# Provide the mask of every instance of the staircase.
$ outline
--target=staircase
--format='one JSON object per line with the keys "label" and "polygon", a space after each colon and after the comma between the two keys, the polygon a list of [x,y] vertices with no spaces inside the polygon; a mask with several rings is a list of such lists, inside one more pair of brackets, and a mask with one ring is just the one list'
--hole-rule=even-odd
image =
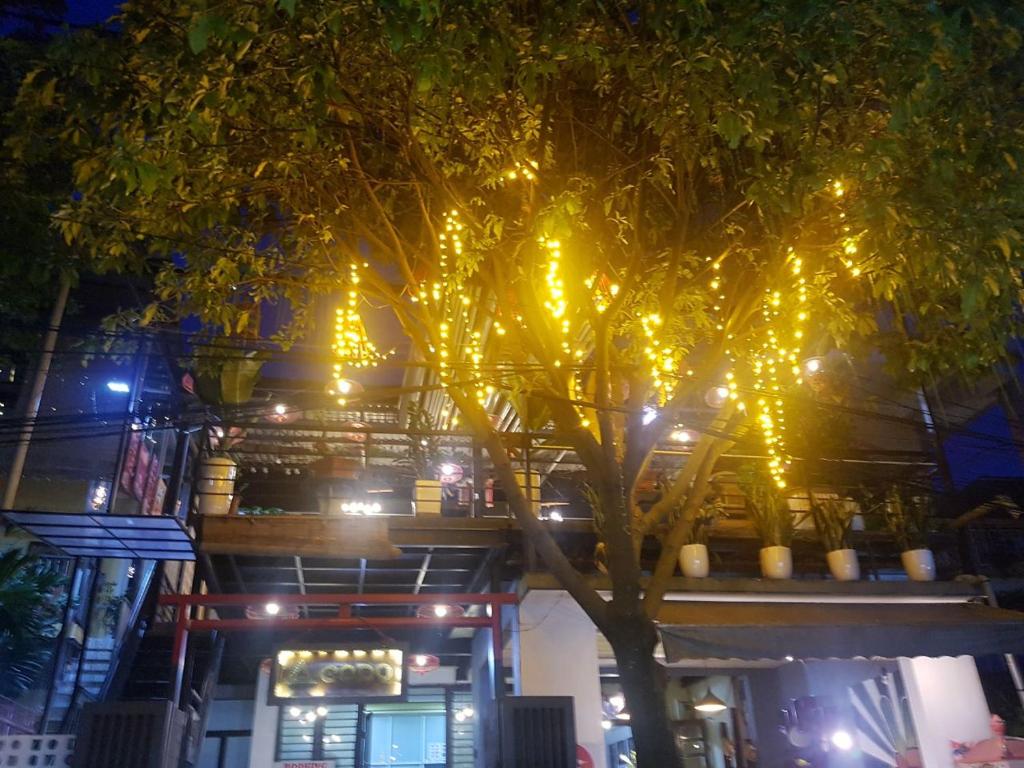
{"label": "staircase", "polygon": [[100,696],[106,683],[109,672],[113,662],[115,647],[115,640],[111,637],[89,637],[86,642],[82,655],[79,679],[79,685],[95,698]]}
{"label": "staircase", "polygon": [[78,688],[76,693],[76,680],[74,676],[58,679],[52,694],[47,727],[47,732],[60,732],[65,725],[66,718],[72,707],[73,699],[77,699],[76,707],[87,701],[95,700],[101,697],[114,661],[115,643],[113,638],[89,638],[81,652],[80,670],[77,681]]}
{"label": "staircase", "polygon": [[[213,688],[219,675],[224,639],[214,633],[190,633],[184,672],[181,707],[186,714],[185,765],[195,764],[204,734],[208,705],[213,697]],[[174,696],[173,634],[163,627],[147,631],[140,641],[134,657],[119,691],[111,691],[120,701],[168,701]]]}

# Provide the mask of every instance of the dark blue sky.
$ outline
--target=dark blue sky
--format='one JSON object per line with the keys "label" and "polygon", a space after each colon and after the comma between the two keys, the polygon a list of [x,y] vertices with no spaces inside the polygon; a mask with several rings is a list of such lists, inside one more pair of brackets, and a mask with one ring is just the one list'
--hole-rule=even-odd
{"label": "dark blue sky", "polygon": [[118,4],[117,0],[67,0],[67,21],[73,24],[92,24],[109,18],[115,11]]}

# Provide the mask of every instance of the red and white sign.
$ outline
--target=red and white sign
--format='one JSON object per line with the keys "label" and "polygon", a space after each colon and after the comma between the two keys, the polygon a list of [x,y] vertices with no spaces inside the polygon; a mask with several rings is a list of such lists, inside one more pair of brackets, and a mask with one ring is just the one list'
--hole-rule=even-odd
{"label": "red and white sign", "polygon": [[592,758],[587,749],[580,745],[577,745],[577,754],[576,758],[577,762],[577,768],[594,768],[594,763]]}
{"label": "red and white sign", "polygon": [[335,761],[307,760],[296,760],[294,761],[283,761],[274,763],[274,768],[335,768]]}

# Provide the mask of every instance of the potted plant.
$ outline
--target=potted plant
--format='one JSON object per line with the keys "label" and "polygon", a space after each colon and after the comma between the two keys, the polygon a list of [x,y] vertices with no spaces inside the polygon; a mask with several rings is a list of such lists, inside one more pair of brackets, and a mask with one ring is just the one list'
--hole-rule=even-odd
{"label": "potted plant", "polygon": [[438,442],[433,421],[417,402],[409,406],[408,413],[408,429],[410,433],[407,450],[403,463],[412,467],[416,477],[413,498],[413,510],[415,515],[440,515],[442,510],[443,487],[437,475]]}
{"label": "potted plant", "polygon": [[722,513],[722,505],[719,497],[715,497],[707,501],[701,506],[687,531],[685,540],[680,550],[679,559],[680,568],[684,576],[691,578],[706,578],[710,571],[710,563],[708,547],[708,542],[711,528],[716,520]]}
{"label": "potted plant", "polygon": [[810,494],[810,510],[819,539],[825,550],[827,563],[832,576],[838,581],[856,581],[861,577],[856,550],[849,546],[849,532],[858,508],[854,502],[848,499],[830,498],[819,499]]}
{"label": "potted plant", "polygon": [[792,575],[792,553],[790,547],[793,534],[793,518],[786,500],[778,490],[769,484],[758,483],[745,488],[747,515],[761,539],[760,562],[762,574],[767,579],[789,579]]}
{"label": "potted plant", "polygon": [[915,581],[933,581],[936,576],[934,556],[927,542],[929,507],[928,498],[919,496],[912,497],[901,492],[899,488],[893,486],[887,491],[882,508],[886,527],[894,537],[901,550],[901,562],[909,578]]}
{"label": "potted plant", "polygon": [[[185,388],[190,390],[206,405],[215,409],[243,405],[251,399],[267,354],[256,350],[225,349],[219,346],[201,346],[196,349],[198,363],[194,374],[186,377]],[[200,459],[197,481],[199,513],[206,515],[229,515],[234,498],[234,487],[237,474],[237,463],[226,451],[242,440],[242,431],[233,427],[216,435],[214,451]]]}

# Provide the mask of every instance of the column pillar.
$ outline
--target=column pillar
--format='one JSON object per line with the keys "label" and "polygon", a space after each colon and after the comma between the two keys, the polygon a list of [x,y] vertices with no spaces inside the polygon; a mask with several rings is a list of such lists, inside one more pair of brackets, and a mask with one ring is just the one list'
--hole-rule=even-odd
{"label": "column pillar", "polygon": [[594,761],[595,768],[607,768],[600,683],[597,628],[568,592],[552,590],[530,591],[521,601],[519,615],[518,691],[524,696],[572,696],[574,701],[576,736],[577,743],[587,749]]}
{"label": "column pillar", "polygon": [[253,713],[249,768],[272,768],[275,761],[279,706],[268,705],[268,698],[270,686],[270,674],[271,660],[265,660],[260,666],[253,706]]}
{"label": "column pillar", "polygon": [[989,708],[973,658],[969,656],[936,658],[920,657],[899,659],[899,668],[904,679],[924,768],[953,768],[954,763],[950,741],[973,742],[992,737]]}

